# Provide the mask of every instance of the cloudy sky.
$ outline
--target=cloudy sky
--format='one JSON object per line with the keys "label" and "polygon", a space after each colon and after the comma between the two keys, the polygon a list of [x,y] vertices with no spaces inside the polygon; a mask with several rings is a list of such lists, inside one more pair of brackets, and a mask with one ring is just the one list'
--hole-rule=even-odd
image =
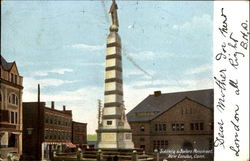
{"label": "cloudy sky", "polygon": [[[56,101],[56,109],[62,109],[62,104],[73,111],[73,117],[74,121],[88,122],[88,133],[95,133],[97,121],[97,99],[103,100],[105,49],[106,39],[111,20],[108,12],[111,1],[98,1],[3,1],[2,6],[2,55],[9,61],[16,61],[20,73],[24,78],[24,84],[23,101],[36,101],[37,84],[41,83],[41,100],[46,102],[49,107],[51,101]],[[119,31],[122,40],[123,50],[123,59],[124,97],[127,113],[141,101],[156,90],[161,90],[163,93],[211,88],[213,87],[212,76],[212,43],[213,1],[207,1],[192,2],[186,1],[178,2],[170,1],[118,1]]]}

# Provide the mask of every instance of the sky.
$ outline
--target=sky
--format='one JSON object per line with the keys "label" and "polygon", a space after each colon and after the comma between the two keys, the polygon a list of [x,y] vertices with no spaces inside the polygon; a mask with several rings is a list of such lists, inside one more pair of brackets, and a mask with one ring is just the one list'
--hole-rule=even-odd
{"label": "sky", "polygon": [[[61,110],[63,105],[68,109],[73,111],[73,121],[88,122],[88,133],[95,133],[97,126],[97,100],[101,99],[103,103],[104,92],[105,46],[111,20],[108,11],[112,1],[104,0],[100,1],[2,1],[2,34],[1,39],[2,55],[9,62],[16,61],[19,72],[24,78],[23,102],[32,101],[37,101],[37,83],[41,84],[41,101],[45,101],[50,108],[50,101],[55,101],[55,108]],[[125,105],[127,113],[149,95],[159,90],[163,93],[213,88],[212,69],[212,59],[213,1],[200,1],[196,2],[186,1],[117,1],[119,22],[119,34],[122,40],[124,96]]]}

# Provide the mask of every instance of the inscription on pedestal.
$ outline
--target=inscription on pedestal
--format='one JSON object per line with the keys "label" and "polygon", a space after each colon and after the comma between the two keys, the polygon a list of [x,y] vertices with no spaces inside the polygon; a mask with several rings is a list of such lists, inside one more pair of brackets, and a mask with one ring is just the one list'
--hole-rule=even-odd
{"label": "inscription on pedestal", "polygon": [[116,135],[112,133],[103,133],[102,136],[102,141],[116,141]]}
{"label": "inscription on pedestal", "polygon": [[132,136],[131,133],[127,133],[126,135],[125,133],[125,140],[132,140]]}

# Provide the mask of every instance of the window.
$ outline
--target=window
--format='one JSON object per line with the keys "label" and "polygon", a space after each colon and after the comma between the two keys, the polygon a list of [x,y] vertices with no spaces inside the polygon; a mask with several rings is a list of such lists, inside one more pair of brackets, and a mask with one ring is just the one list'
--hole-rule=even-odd
{"label": "window", "polygon": [[154,140],[153,143],[153,149],[159,149],[157,150],[162,149],[167,149],[168,145],[168,140]]}
{"label": "window", "polygon": [[162,124],[159,124],[159,131],[162,131]]}
{"label": "window", "polygon": [[177,123],[173,124],[172,125],[172,130],[175,131],[184,131],[184,124],[182,123],[183,124]]}
{"label": "window", "polygon": [[2,102],[2,94],[0,92],[0,102]]}
{"label": "window", "polygon": [[145,131],[145,129],[144,125],[141,125],[140,127],[140,131]]}
{"label": "window", "polygon": [[194,124],[192,122],[190,125],[190,129],[193,130],[194,130]]}
{"label": "window", "polygon": [[18,115],[17,117],[17,112],[15,112],[15,124],[17,124],[17,123],[18,117],[17,119]]}
{"label": "window", "polygon": [[184,124],[181,124],[181,131],[184,131]]}
{"label": "window", "polygon": [[14,75],[15,74],[11,73],[11,82],[14,83]]}
{"label": "window", "polygon": [[112,121],[107,121],[107,125],[112,125]]}
{"label": "window", "polygon": [[145,150],[145,145],[140,145],[140,148],[144,150]]}
{"label": "window", "polygon": [[166,124],[163,124],[163,131],[166,131]]}
{"label": "window", "polygon": [[157,143],[154,139],[153,144],[153,150],[157,149]]}
{"label": "window", "polygon": [[195,123],[195,129],[198,130],[199,130],[199,124],[197,123]]}
{"label": "window", "polygon": [[10,94],[12,95],[9,95],[8,103],[15,105],[18,105],[18,97],[14,94]]}
{"label": "window", "polygon": [[200,130],[203,130],[204,129],[203,124],[204,123],[200,123]]}
{"label": "window", "polygon": [[177,132],[178,131],[180,130],[180,125],[179,124],[175,124]]}
{"label": "window", "polygon": [[155,131],[158,131],[158,124],[155,124]]}
{"label": "window", "polygon": [[164,145],[164,140],[161,140],[161,148],[162,148],[166,147]]}
{"label": "window", "polygon": [[169,146],[168,145],[168,140],[165,140],[165,147]]}
{"label": "window", "polygon": [[45,130],[44,137],[45,139],[49,139],[49,134],[48,130]]}
{"label": "window", "polygon": [[32,129],[27,129],[27,133],[28,135],[32,135]]}
{"label": "window", "polygon": [[54,119],[54,124],[57,124],[57,118]]}
{"label": "window", "polygon": [[45,120],[46,123],[49,123],[49,119],[47,117]]}
{"label": "window", "polygon": [[15,75],[14,83],[18,84],[17,83],[17,75]]}
{"label": "window", "polygon": [[11,123],[15,124],[13,123],[15,123],[14,112],[11,112]]}
{"label": "window", "polygon": [[14,94],[12,94],[12,103],[15,104],[16,99]]}
{"label": "window", "polygon": [[204,123],[200,122],[201,123],[191,123],[190,125],[190,129],[193,130],[204,130]]}
{"label": "window", "polygon": [[172,130],[175,131],[176,129],[176,125],[174,124],[172,124]]}

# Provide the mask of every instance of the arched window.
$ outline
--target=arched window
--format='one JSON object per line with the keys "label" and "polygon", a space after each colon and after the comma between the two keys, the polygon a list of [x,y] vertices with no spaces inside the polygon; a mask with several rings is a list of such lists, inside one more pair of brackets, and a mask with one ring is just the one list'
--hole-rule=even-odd
{"label": "arched window", "polygon": [[15,105],[18,105],[18,101],[19,103],[18,98],[15,94],[10,94],[9,96],[8,103]]}

